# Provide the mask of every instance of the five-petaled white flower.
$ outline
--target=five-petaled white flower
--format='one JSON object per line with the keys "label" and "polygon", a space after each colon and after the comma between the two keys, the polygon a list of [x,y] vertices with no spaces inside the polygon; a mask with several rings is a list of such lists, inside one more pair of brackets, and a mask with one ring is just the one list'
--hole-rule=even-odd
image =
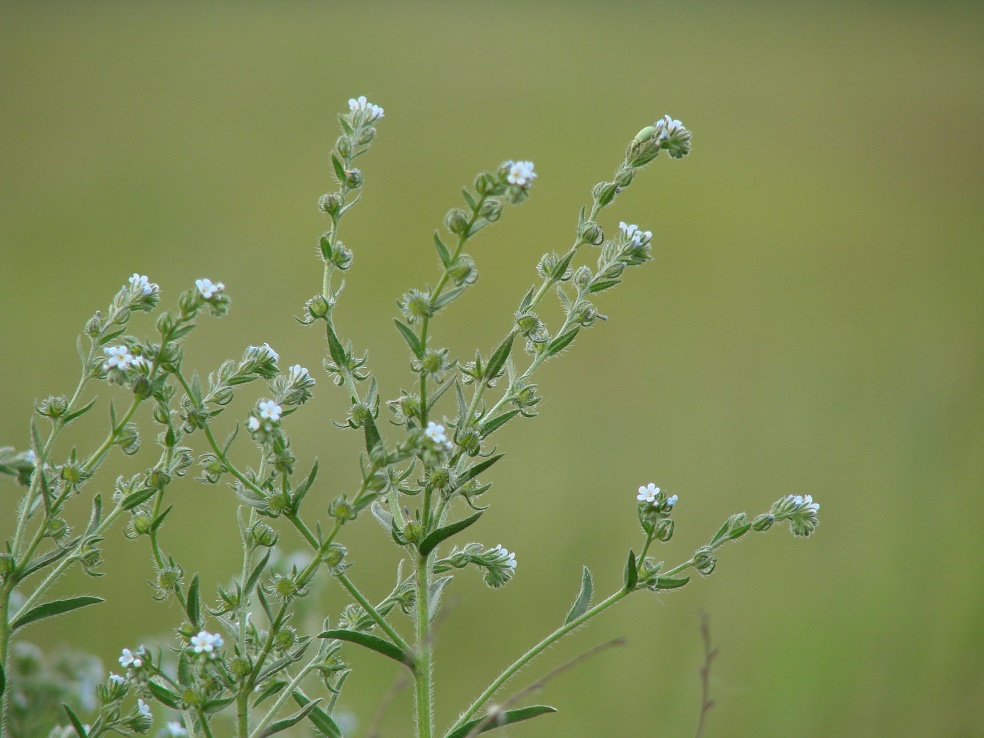
{"label": "five-petaled white flower", "polygon": [[650,483],[647,485],[638,487],[637,501],[643,502],[651,504],[655,504],[660,488],[656,487],[654,483]]}
{"label": "five-petaled white flower", "polygon": [[500,552],[503,559],[501,565],[510,569],[515,570],[517,565],[515,554],[504,548],[501,544],[497,544],[494,550]]}
{"label": "five-petaled white flower", "polygon": [[138,699],[138,712],[140,716],[148,718],[152,718],[151,711],[149,705],[142,700],[143,699]]}
{"label": "five-petaled white flower", "polygon": [[507,181],[511,184],[527,189],[532,186],[533,180],[538,175],[533,171],[534,165],[532,161],[520,161],[516,162],[510,161],[506,163],[510,168],[507,177]]}
{"label": "five-petaled white flower", "polygon": [[620,222],[619,227],[622,232],[629,241],[638,246],[648,244],[652,238],[652,231],[641,231],[637,225],[629,225],[624,222]]}
{"label": "five-petaled white flower", "polygon": [[363,112],[365,116],[365,123],[371,123],[384,117],[384,109],[369,102],[365,96],[360,96],[357,98],[351,98],[348,102],[351,113]]}
{"label": "five-petaled white flower", "polygon": [[669,496],[665,502],[665,506],[668,511],[673,508],[678,500],[678,495]]}
{"label": "five-petaled white flower", "polygon": [[127,681],[124,677],[111,672],[109,675],[108,680],[113,684],[118,686],[123,684]]}
{"label": "five-petaled white flower", "polygon": [[279,421],[282,414],[282,408],[272,400],[264,400],[259,403],[260,416],[261,418],[275,422]]}
{"label": "five-petaled white flower", "polygon": [[279,361],[279,355],[276,351],[272,349],[268,343],[265,343],[260,347],[258,349],[261,354],[266,354],[266,358],[273,359],[271,360],[275,362]]}
{"label": "five-petaled white flower", "polygon": [[212,299],[216,295],[224,291],[224,284],[220,282],[216,283],[212,283],[210,279],[204,278],[195,281],[196,286],[203,299],[208,300]]}
{"label": "five-petaled white flower", "polygon": [[143,661],[142,656],[144,655],[143,646],[137,649],[136,653],[132,652],[127,648],[123,648],[121,657],[119,659],[119,663],[125,668],[131,667],[135,669],[140,669],[143,665]]}
{"label": "five-petaled white flower", "polygon": [[147,276],[141,275],[135,272],[128,281],[132,288],[137,289],[145,296],[156,292],[160,289],[159,288],[158,284],[150,283]]}
{"label": "five-petaled white flower", "polygon": [[125,370],[131,367],[135,361],[135,357],[129,353],[129,350],[124,346],[117,347],[110,346],[103,349],[104,353],[108,358],[103,367],[107,370],[117,368],[121,370]]}
{"label": "five-petaled white flower", "polygon": [[252,432],[257,432],[260,428],[261,424],[258,418],[254,416],[250,416],[247,422],[247,428]]}
{"label": "five-petaled white flower", "polygon": [[792,498],[797,508],[801,508],[812,515],[816,515],[819,511],[820,503],[814,502],[811,495],[802,496],[797,495]]}
{"label": "five-petaled white flower", "polygon": [[170,721],[165,724],[166,735],[170,738],[182,738],[188,735],[187,731],[181,723],[174,721]]}
{"label": "five-petaled white flower", "polygon": [[424,432],[427,437],[435,443],[445,447],[450,450],[453,446],[446,435],[445,428],[441,425],[430,420]]}
{"label": "five-petaled white flower", "polygon": [[315,381],[310,375],[307,369],[298,364],[295,364],[289,368],[288,378],[288,383],[292,385],[301,383],[314,385]]}
{"label": "five-petaled white flower", "polygon": [[203,653],[210,654],[216,649],[222,646],[224,642],[220,634],[211,634],[203,630],[196,635],[191,637],[190,644],[195,653]]}

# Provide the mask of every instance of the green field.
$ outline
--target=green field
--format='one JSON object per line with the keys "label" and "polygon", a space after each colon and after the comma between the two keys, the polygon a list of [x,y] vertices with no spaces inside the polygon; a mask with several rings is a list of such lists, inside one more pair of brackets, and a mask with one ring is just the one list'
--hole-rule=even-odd
{"label": "green field", "polygon": [[[161,284],[165,306],[200,276],[223,281],[234,302],[229,318],[206,322],[189,340],[187,364],[205,373],[249,343],[270,342],[286,360],[309,366],[319,382],[315,398],[290,423],[302,468],[318,457],[323,471],[315,509],[357,484],[359,437],[328,422],[344,416],[346,398],[320,369],[324,338],[293,320],[322,283],[314,246],[326,223],[315,202],[330,186],[336,110],[361,93],[386,109],[372,153],[364,160],[365,192],[341,236],[356,255],[336,317],[341,330],[368,351],[386,400],[410,383],[406,348],[392,327],[396,298],[437,278],[431,234],[475,173],[509,159],[533,159],[539,176],[529,201],[475,241],[480,282],[432,331],[464,361],[501,338],[544,250],[567,249],[592,184],[609,176],[635,131],[667,112],[694,131],[694,154],[680,162],[660,157],[604,217],[609,231],[622,219],[653,230],[656,259],[597,303],[610,320],[584,332],[566,356],[540,372],[541,417],[504,428],[480,541],[517,551],[518,577],[501,591],[488,590],[473,571],[457,579],[437,645],[438,723],[444,727],[513,657],[563,621],[586,563],[601,594],[618,588],[626,550],[638,544],[634,488],[651,480],[679,495],[676,536],[661,557],[683,561],[734,511],[759,512],[786,493],[811,494],[822,503],[820,530],[807,542],[778,530],[724,550],[715,574],[676,593],[638,595],[551,651],[508,686],[518,689],[593,644],[624,635],[629,643],[552,682],[535,698],[560,712],[502,732],[515,738],[693,736],[700,703],[698,611],[706,610],[720,655],[712,674],[713,707],[704,738],[984,737],[984,276],[984,14],[980,3],[540,3],[178,4],[0,3],[0,445],[26,446],[32,402],[78,381],[75,335],[135,270]],[[121,648],[168,637],[180,613],[152,602],[146,542],[125,540],[118,529],[108,539],[103,579],[66,576],[59,591],[102,595],[110,601],[24,634],[49,650],[71,642],[91,649],[112,667]],[[236,573],[240,556],[232,494],[188,480],[176,484],[166,546],[212,589]],[[368,516],[343,533],[362,588],[381,595],[391,586],[397,549]],[[365,727],[399,668],[359,654],[340,707]],[[387,738],[410,736],[410,694],[401,695],[384,726]],[[331,584],[311,601],[314,623],[348,603],[345,593]],[[0,537],[9,536],[18,487],[0,478]],[[67,440],[89,450],[105,432],[105,402],[98,417]]]}

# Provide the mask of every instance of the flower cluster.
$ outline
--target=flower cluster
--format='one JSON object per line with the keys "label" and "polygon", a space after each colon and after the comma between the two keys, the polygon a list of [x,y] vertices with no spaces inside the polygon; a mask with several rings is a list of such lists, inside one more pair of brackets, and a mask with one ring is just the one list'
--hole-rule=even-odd
{"label": "flower cluster", "polygon": [[498,543],[494,548],[487,550],[480,557],[476,557],[477,562],[484,566],[485,570],[484,581],[491,587],[499,587],[510,581],[515,574],[517,563],[515,554]]}
{"label": "flower cluster", "polygon": [[624,239],[636,246],[644,246],[650,243],[653,235],[651,231],[643,231],[635,224],[630,225],[620,221],[619,227]]}
{"label": "flower cluster", "polygon": [[133,291],[141,296],[148,296],[159,292],[159,285],[149,282],[148,277],[135,272],[128,281]]}
{"label": "flower cluster", "polygon": [[127,648],[123,648],[121,657],[118,659],[120,664],[125,668],[131,668],[135,670],[142,668],[147,660],[147,656],[145,647],[141,646],[134,652]]}
{"label": "flower cluster", "polygon": [[770,512],[777,520],[788,520],[792,534],[797,536],[806,537],[812,534],[819,523],[818,517],[819,503],[813,501],[812,496],[789,495],[775,503]]}
{"label": "flower cluster", "polygon": [[360,96],[356,98],[349,99],[348,103],[350,111],[357,120],[363,125],[370,124],[384,117],[384,112],[383,108],[369,102],[365,96]]}
{"label": "flower cluster", "polygon": [[670,115],[666,115],[653,124],[656,131],[655,136],[660,142],[662,147],[671,157],[679,159],[688,154],[691,148],[691,132],[678,120],[672,119]]}

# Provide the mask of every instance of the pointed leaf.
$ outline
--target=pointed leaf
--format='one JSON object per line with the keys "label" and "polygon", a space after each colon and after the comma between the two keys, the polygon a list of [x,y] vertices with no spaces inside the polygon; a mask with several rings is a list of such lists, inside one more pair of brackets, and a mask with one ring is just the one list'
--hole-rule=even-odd
{"label": "pointed leaf", "polygon": [[165,519],[172,509],[173,509],[174,505],[172,504],[153,520],[151,527],[151,532],[156,532],[160,527]]}
{"label": "pointed leaf", "polygon": [[147,686],[150,691],[158,701],[173,709],[178,710],[182,710],[181,698],[169,689],[153,681],[148,681]]}
{"label": "pointed leaf", "polygon": [[80,539],[76,538],[67,546],[63,548],[57,548],[47,553],[32,560],[28,564],[19,575],[18,581],[22,581],[35,572],[57,561],[66,555]]}
{"label": "pointed leaf", "polygon": [[286,730],[299,722],[309,715],[317,706],[317,701],[311,701],[303,708],[287,718],[278,721],[271,724],[260,734],[260,738],[266,738]]}
{"label": "pointed leaf", "polygon": [[[309,719],[320,732],[328,738],[342,738],[342,734],[340,729],[330,715],[319,707],[315,707],[308,716]],[[304,707],[313,702],[309,699],[300,690],[296,690],[292,693],[292,697],[299,706]]]}
{"label": "pointed leaf", "polygon": [[486,470],[503,457],[505,455],[501,453],[489,458],[467,469],[458,479],[459,486],[464,483],[473,479]]}
{"label": "pointed leaf", "polygon": [[90,410],[96,402],[98,398],[94,398],[83,407],[78,410],[63,417],[62,421],[62,425],[66,425],[75,419],[76,419]]}
{"label": "pointed leaf", "polygon": [[459,422],[465,421],[466,422],[471,420],[468,417],[468,405],[464,397],[463,392],[459,383],[455,380],[455,385],[457,400]]}
{"label": "pointed leaf", "polygon": [[428,397],[427,407],[428,413],[436,403],[456,381],[456,375],[449,378],[442,384]]}
{"label": "pointed leaf", "polygon": [[421,358],[423,354],[422,346],[419,339],[413,331],[406,325],[399,320],[394,318],[394,323],[416,357]]}
{"label": "pointed leaf", "polygon": [[367,451],[371,453],[374,448],[383,446],[382,440],[374,420],[371,414],[367,413],[365,417],[364,428],[366,447]]}
{"label": "pointed leaf", "polygon": [[92,502],[92,510],[90,516],[90,520],[86,532],[87,535],[92,535],[98,527],[101,519],[102,506],[101,495],[96,494]]}
{"label": "pointed leaf", "polygon": [[334,639],[354,643],[379,653],[413,668],[413,657],[391,642],[376,636],[358,631],[343,629],[333,629],[321,633],[318,637]]}
{"label": "pointed leaf", "polygon": [[67,714],[74,730],[79,738],[87,738],[87,733],[82,723],[69,706],[63,703],[63,707]]}
{"label": "pointed leaf", "polygon": [[90,605],[102,602],[102,598],[91,596],[81,596],[57,600],[38,605],[30,610],[11,624],[11,631],[16,630],[26,625],[39,620],[59,615]]}
{"label": "pointed leaf", "polygon": [[345,169],[342,163],[336,154],[332,153],[332,162],[334,171],[339,183],[344,183],[346,179]]}
{"label": "pointed leaf", "polygon": [[618,279],[613,279],[611,280],[605,280],[593,283],[587,291],[592,294],[601,292],[616,286],[622,282]]}
{"label": "pointed leaf", "polygon": [[533,298],[535,293],[535,286],[531,286],[529,290],[524,297],[520,304],[519,311],[521,313],[525,313],[532,303]]}
{"label": "pointed leaf", "polygon": [[638,581],[638,572],[635,554],[630,549],[624,572],[624,586],[627,591],[631,591],[635,589]]}
{"label": "pointed leaf", "polygon": [[373,516],[380,524],[386,532],[390,532],[392,530],[394,522],[394,516],[381,505],[377,500],[375,500],[371,503],[370,510]]}
{"label": "pointed leaf", "polygon": [[566,625],[577,619],[587,611],[589,607],[593,593],[593,580],[589,568],[584,565],[582,575],[582,581],[580,591],[567,616],[564,623]]}
{"label": "pointed leaf", "polygon": [[689,577],[674,578],[672,577],[658,577],[656,583],[656,589],[661,590],[673,589],[685,586],[689,581]]}
{"label": "pointed leaf", "polygon": [[428,610],[430,619],[432,622],[438,612],[438,607],[443,590],[454,577],[449,575],[440,578],[432,582],[429,589],[428,600]]}
{"label": "pointed leaf", "polygon": [[253,570],[249,576],[246,582],[243,593],[243,597],[248,598],[253,588],[262,574],[270,558],[273,549],[269,549],[266,554]]}
{"label": "pointed leaf", "polygon": [[468,286],[468,284],[466,283],[449,290],[433,301],[432,306],[434,310],[441,309],[461,295]]}
{"label": "pointed leaf", "polygon": [[450,254],[448,250],[440,238],[437,231],[434,232],[434,241],[440,260],[445,268],[449,268],[452,262]]}
{"label": "pointed leaf", "polygon": [[554,356],[565,348],[574,340],[580,329],[579,327],[575,327],[557,338],[550,343],[546,352],[550,356]]}
{"label": "pointed leaf", "polygon": [[301,502],[311,488],[317,476],[319,467],[316,459],[307,478],[294,492],[292,502],[292,506],[296,513]]}
{"label": "pointed leaf", "polygon": [[335,332],[331,321],[326,321],[326,332],[330,355],[334,363],[340,367],[345,366],[347,362],[346,353],[339,340]]}
{"label": "pointed leaf", "polygon": [[122,510],[130,510],[146,501],[158,493],[158,489],[147,487],[149,488],[140,489],[126,496],[121,503]]}
{"label": "pointed leaf", "polygon": [[515,332],[511,332],[495,351],[490,358],[487,365],[485,374],[486,378],[490,380],[495,378],[499,373],[503,367],[510,353],[515,336]]}
{"label": "pointed leaf", "polygon": [[556,712],[555,708],[542,705],[536,705],[503,712],[476,731],[477,727],[486,721],[487,716],[470,721],[448,734],[445,738],[465,738],[470,735],[487,732],[503,726],[527,720],[542,715]]}
{"label": "pointed leaf", "polygon": [[463,519],[444,527],[435,530],[424,538],[419,545],[419,551],[422,556],[426,556],[430,553],[442,542],[448,538],[462,531],[474,523],[480,518],[482,513],[477,513],[467,518]]}
{"label": "pointed leaf", "polygon": [[513,409],[483,424],[480,430],[480,434],[483,439],[487,437],[514,417],[521,411],[517,409]]}
{"label": "pointed leaf", "polygon": [[191,582],[186,600],[186,611],[192,625],[196,628],[201,628],[201,622],[200,583],[199,575],[196,573]]}

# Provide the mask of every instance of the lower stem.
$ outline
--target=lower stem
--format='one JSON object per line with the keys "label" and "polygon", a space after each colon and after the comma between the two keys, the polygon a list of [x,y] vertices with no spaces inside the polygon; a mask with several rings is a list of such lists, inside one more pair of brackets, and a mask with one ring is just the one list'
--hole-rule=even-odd
{"label": "lower stem", "polygon": [[[8,682],[10,678],[7,672],[7,657],[10,639],[9,610],[9,600],[11,592],[5,585],[0,591],[0,669]],[[11,690],[5,686],[0,697],[0,735],[6,735],[8,713],[7,708],[8,703],[7,697]]]}
{"label": "lower stem", "polygon": [[430,586],[430,563],[429,556],[418,556],[415,581],[416,587],[415,609],[416,629],[416,656],[414,673],[416,685],[417,738],[433,738],[433,707],[430,626],[429,592]]}

